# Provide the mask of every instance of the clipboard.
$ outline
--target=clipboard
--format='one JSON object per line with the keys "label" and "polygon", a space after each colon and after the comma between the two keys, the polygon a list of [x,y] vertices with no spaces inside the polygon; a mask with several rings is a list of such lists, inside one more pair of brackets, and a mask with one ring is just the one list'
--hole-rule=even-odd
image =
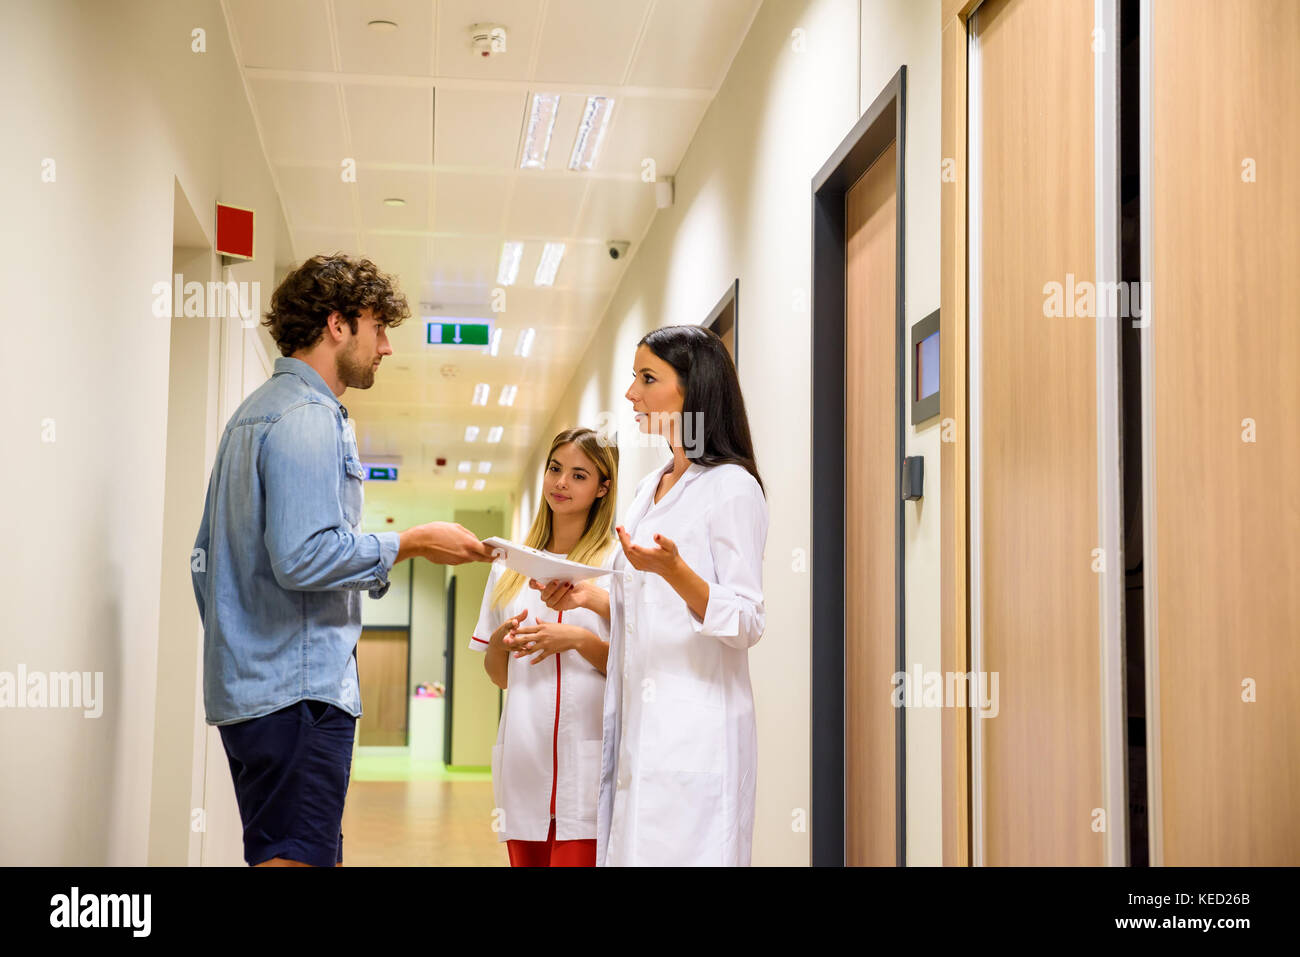
{"label": "clipboard", "polygon": [[550,555],[536,549],[497,537],[483,539],[483,543],[500,553],[493,560],[502,561],[509,568],[543,584],[559,581],[576,582],[612,574],[611,569],[586,565]]}

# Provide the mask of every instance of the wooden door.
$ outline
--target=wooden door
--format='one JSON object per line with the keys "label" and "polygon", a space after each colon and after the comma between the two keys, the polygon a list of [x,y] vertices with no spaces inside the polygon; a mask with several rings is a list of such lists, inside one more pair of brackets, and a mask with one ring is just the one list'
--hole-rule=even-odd
{"label": "wooden door", "polygon": [[1102,805],[1098,584],[1094,569],[1098,532],[1095,320],[1090,316],[1051,316],[1044,287],[1094,278],[1093,55],[1094,4],[1089,0],[991,0],[979,7],[974,28],[977,84],[972,88],[972,256],[976,257],[972,295],[972,472],[972,627],[973,665],[998,678],[997,717],[972,717],[975,829],[983,863],[1001,865],[1102,864],[1105,850],[1095,811]]}
{"label": "wooden door", "polygon": [[846,193],[845,239],[846,271],[845,306],[845,725],[845,862],[851,865],[894,865],[896,861],[896,722],[902,718],[892,705],[896,633],[897,454],[896,359],[897,149],[893,142]]}
{"label": "wooden door", "polygon": [[363,711],[359,726],[359,746],[407,746],[409,637],[409,630],[402,628],[364,628],[357,649],[357,665]]}
{"label": "wooden door", "polygon": [[1169,865],[1294,865],[1300,863],[1300,528],[1300,172],[1300,4],[1286,0],[1153,0],[1151,24],[1150,357],[1153,363],[1151,423],[1154,459],[1145,480],[1154,483],[1148,537],[1155,585],[1147,625],[1156,646],[1148,714],[1158,715],[1152,770],[1159,783],[1153,806],[1153,862]]}

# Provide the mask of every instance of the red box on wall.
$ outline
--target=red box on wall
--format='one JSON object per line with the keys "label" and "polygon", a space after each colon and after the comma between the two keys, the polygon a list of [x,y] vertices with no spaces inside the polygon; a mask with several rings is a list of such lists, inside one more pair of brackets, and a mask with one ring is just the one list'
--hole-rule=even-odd
{"label": "red box on wall", "polygon": [[246,260],[254,259],[254,210],[218,203],[216,213],[216,242],[217,252],[223,256]]}

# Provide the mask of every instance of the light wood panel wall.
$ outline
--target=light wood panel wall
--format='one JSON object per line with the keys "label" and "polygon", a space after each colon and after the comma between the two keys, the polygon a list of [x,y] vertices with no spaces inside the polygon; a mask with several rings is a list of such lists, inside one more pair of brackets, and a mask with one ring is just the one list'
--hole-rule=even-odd
{"label": "light wood panel wall", "polygon": [[[1163,862],[1168,865],[1300,865],[1300,567],[1300,245],[1300,4],[1288,0],[1152,0],[1152,237],[1156,579],[1161,798]],[[1243,700],[1243,682],[1255,682],[1255,701]]]}
{"label": "light wood panel wall", "polygon": [[893,865],[896,860],[896,710],[891,703],[895,657],[895,616],[897,504],[896,495],[896,384],[897,146],[892,143],[846,193],[845,362],[845,861],[851,865]]}
{"label": "light wood panel wall", "polygon": [[1098,529],[1095,334],[1093,318],[1046,317],[1044,284],[1094,277],[1092,1],[1048,3],[1031,0],[990,0],[979,8],[976,20],[980,62],[979,140],[980,370],[979,420],[981,615],[983,669],[999,676],[998,717],[980,719],[983,742],[985,864],[1102,864],[1103,836],[1094,830],[1094,809],[1102,804],[1098,647],[1098,586],[1092,567]]}

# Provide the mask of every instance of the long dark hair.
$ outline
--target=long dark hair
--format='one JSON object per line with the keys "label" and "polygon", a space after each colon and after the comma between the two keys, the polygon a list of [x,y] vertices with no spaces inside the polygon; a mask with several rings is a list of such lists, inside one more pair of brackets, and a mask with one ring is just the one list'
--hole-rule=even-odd
{"label": "long dark hair", "polygon": [[702,452],[687,457],[706,468],[730,462],[748,470],[763,490],[763,484],[757,468],[745,406],[735,366],[721,339],[709,329],[695,325],[664,326],[649,333],[638,342],[674,369],[684,389],[683,422],[693,413],[699,413],[703,431]]}

